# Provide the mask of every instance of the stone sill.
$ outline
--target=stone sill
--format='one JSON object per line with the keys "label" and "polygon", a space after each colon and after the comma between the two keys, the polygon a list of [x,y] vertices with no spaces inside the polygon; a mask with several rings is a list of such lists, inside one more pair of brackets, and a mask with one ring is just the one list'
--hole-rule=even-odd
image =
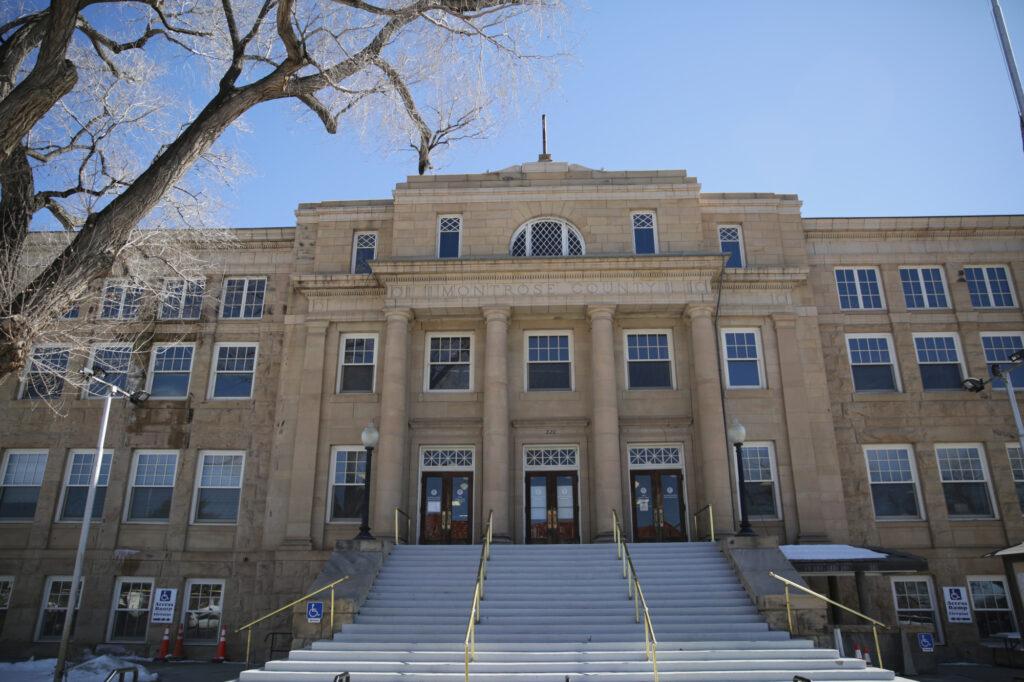
{"label": "stone sill", "polygon": [[735,388],[725,388],[725,399],[771,398],[775,398],[775,392],[770,388],[743,389]]}
{"label": "stone sill", "polygon": [[343,393],[331,393],[327,402],[334,403],[376,403],[380,401],[382,395],[378,392],[359,392],[347,392]]}

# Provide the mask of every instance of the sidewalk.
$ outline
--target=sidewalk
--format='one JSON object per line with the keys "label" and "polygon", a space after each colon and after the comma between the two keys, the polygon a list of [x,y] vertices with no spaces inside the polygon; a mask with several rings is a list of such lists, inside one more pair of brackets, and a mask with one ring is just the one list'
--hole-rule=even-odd
{"label": "sidewalk", "polygon": [[937,673],[917,675],[909,678],[918,682],[1012,682],[1018,679],[1024,679],[1024,669],[992,666],[975,664],[953,664],[939,664]]}
{"label": "sidewalk", "polygon": [[229,682],[237,679],[245,666],[241,663],[230,662],[220,663],[198,662],[163,663],[152,662],[144,664],[150,672],[158,673],[160,682]]}

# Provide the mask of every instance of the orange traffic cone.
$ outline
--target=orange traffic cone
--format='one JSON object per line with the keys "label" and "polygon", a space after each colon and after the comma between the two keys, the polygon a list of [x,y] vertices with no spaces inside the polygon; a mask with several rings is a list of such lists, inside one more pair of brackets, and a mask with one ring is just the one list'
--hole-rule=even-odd
{"label": "orange traffic cone", "polygon": [[173,652],[173,659],[178,660],[183,660],[185,656],[183,645],[184,633],[184,629],[182,624],[179,624],[179,626]]}
{"label": "orange traffic cone", "polygon": [[859,645],[855,645],[854,653],[854,657],[861,660],[864,658],[860,648]]}
{"label": "orange traffic cone", "polygon": [[222,627],[220,637],[215,656],[213,657],[212,662],[219,663],[227,660],[226,651],[226,627]]}
{"label": "orange traffic cone", "polygon": [[169,639],[169,627],[165,627],[162,639],[158,653],[154,660],[159,661],[166,661],[169,651],[170,644]]}

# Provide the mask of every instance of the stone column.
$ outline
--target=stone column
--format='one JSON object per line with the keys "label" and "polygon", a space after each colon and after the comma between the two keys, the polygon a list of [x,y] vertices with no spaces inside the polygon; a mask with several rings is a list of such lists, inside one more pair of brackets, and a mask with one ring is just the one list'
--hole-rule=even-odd
{"label": "stone column", "polygon": [[486,341],[484,383],[483,444],[482,473],[483,481],[481,519],[485,521],[487,513],[494,510],[494,540],[500,542],[511,542],[510,504],[511,488],[509,445],[508,374],[508,331],[510,312],[509,307],[489,307],[483,309],[486,326]]}
{"label": "stone column", "polygon": [[735,532],[732,477],[730,471],[730,458],[736,457],[727,442],[722,401],[720,365],[713,321],[713,307],[709,304],[690,304],[685,311],[691,326],[691,348],[694,380],[696,384],[696,405],[699,452],[704,488],[704,502],[712,504],[716,523],[716,532],[729,534]]}
{"label": "stone column", "polygon": [[414,510],[404,508],[403,494],[408,422],[407,410],[408,400],[408,364],[409,324],[414,316],[409,308],[395,308],[385,310],[385,336],[384,340],[380,422],[379,427],[380,437],[378,447],[374,454],[373,471],[373,495],[371,502],[372,527],[376,536],[384,537],[393,532],[393,516],[396,505],[413,516]]}
{"label": "stone column", "polygon": [[326,336],[329,322],[318,320],[306,323],[305,346],[301,373],[306,379],[300,384],[288,503],[288,518],[285,541],[288,546],[313,548],[311,531],[313,496],[319,449],[319,430],[323,389]]}
{"label": "stone column", "polygon": [[623,507],[622,481],[621,472],[622,467],[619,436],[618,390],[613,325],[614,305],[593,305],[586,308],[591,327],[592,426],[593,442],[591,453],[594,465],[592,469],[594,475],[592,515],[597,519],[595,541],[610,541],[612,534],[611,510],[615,509],[622,520],[629,518]]}

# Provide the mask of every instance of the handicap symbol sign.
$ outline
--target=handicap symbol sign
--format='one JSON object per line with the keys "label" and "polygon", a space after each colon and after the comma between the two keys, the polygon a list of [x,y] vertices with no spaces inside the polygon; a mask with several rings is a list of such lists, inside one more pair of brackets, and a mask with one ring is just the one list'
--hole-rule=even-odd
{"label": "handicap symbol sign", "polygon": [[174,591],[170,589],[160,589],[159,594],[158,601],[163,602],[168,602],[172,601]]}
{"label": "handicap symbol sign", "polygon": [[308,601],[306,605],[306,612],[307,622],[312,623],[320,623],[322,619],[324,608],[324,602],[320,601]]}
{"label": "handicap symbol sign", "polygon": [[927,653],[932,653],[934,650],[934,639],[932,633],[918,633],[917,636],[919,646],[922,652]]}

